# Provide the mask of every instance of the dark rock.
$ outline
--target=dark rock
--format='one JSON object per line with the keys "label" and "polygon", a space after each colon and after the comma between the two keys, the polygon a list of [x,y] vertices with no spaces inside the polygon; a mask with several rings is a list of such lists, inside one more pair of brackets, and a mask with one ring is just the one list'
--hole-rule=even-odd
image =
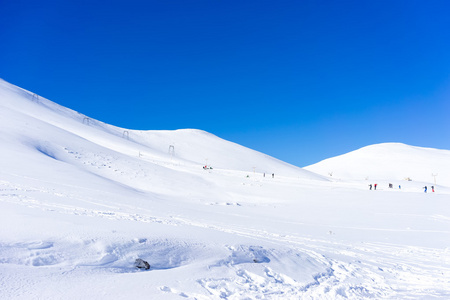
{"label": "dark rock", "polygon": [[135,260],[135,266],[138,268],[142,268],[146,270],[150,269],[150,264],[146,261],[143,260],[139,258]]}

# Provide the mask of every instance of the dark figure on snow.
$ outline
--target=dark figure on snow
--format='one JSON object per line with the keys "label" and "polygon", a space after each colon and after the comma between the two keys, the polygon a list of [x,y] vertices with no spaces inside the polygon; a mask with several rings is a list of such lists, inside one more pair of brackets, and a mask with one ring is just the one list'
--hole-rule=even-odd
{"label": "dark figure on snow", "polygon": [[369,189],[372,190],[372,184],[369,184]]}
{"label": "dark figure on snow", "polygon": [[436,192],[434,190],[434,186],[431,186],[432,192]]}
{"label": "dark figure on snow", "polygon": [[272,178],[274,178],[274,173],[272,173]]}
{"label": "dark figure on snow", "polygon": [[374,190],[378,189],[377,188],[377,184],[374,184]]}
{"label": "dark figure on snow", "polygon": [[401,189],[401,185],[399,185],[399,189]]}
{"label": "dark figure on snow", "polygon": [[427,193],[427,186],[424,187],[424,192]]}

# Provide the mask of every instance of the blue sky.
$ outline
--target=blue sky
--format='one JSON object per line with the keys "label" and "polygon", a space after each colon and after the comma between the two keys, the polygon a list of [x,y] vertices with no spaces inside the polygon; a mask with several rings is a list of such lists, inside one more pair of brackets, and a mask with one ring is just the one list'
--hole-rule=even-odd
{"label": "blue sky", "polygon": [[304,166],[372,144],[386,142],[400,142],[417,146],[450,149],[450,1],[322,1],[318,0],[286,1],[176,1],[84,1],[36,1],[0,1],[0,77],[14,84],[101,121],[125,128],[147,130],[193,128],[205,130],[226,139],[265,153],[298,166]]}

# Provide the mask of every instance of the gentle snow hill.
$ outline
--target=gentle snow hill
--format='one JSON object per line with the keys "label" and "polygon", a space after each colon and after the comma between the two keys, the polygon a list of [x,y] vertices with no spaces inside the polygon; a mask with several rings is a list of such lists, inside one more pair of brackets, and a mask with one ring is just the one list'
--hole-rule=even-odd
{"label": "gentle snow hill", "polygon": [[318,163],[305,167],[304,169],[326,176],[331,176],[336,179],[359,180],[402,180],[409,179],[426,183],[434,184],[434,178],[433,174],[436,175],[436,181],[437,185],[450,187],[450,151],[412,146],[400,143],[382,143],[364,147],[346,154],[324,160]]}
{"label": "gentle snow hill", "polygon": [[[62,150],[67,147],[66,141],[71,141],[75,138],[83,140],[80,144],[89,142],[101,147],[129,156],[169,163],[196,164],[200,167],[206,164],[213,168],[236,170],[251,173],[266,173],[299,178],[325,180],[322,176],[317,175],[264,154],[225,140],[201,130],[187,129],[171,131],[145,131],[122,129],[93,119],[4,81],[0,79],[0,96],[2,149],[16,149],[19,141],[21,151],[25,151],[24,144],[34,153],[44,154],[55,159],[68,161],[60,155]],[[6,146],[7,141],[16,145]],[[75,145],[70,150],[75,150]]]}

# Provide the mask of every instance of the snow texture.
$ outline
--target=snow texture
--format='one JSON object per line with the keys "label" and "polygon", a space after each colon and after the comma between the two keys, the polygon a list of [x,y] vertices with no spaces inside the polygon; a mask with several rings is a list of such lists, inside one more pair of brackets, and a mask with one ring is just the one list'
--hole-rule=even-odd
{"label": "snow texture", "polygon": [[[105,124],[0,80],[0,299],[400,299],[450,299],[450,151],[415,147],[401,144],[383,144],[370,146],[302,169],[199,130],[153,131],[134,131]],[[136,259],[146,260],[151,266],[149,270],[135,268]],[[424,193],[423,187],[434,185],[436,191]],[[369,190],[368,184],[376,184],[377,190]]]}

